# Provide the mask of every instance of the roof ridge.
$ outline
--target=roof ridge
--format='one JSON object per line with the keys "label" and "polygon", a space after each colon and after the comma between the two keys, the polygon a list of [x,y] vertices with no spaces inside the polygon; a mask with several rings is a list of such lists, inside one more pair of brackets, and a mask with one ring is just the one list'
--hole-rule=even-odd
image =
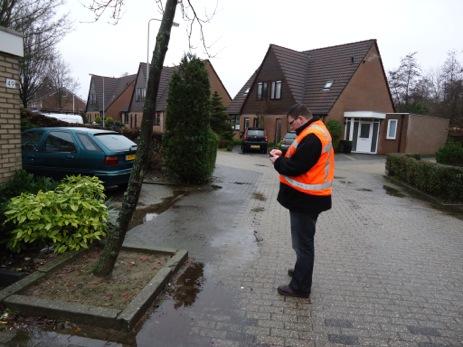
{"label": "roof ridge", "polygon": [[350,45],[356,44],[363,43],[371,41],[372,43],[377,41],[375,40],[377,39],[366,39],[368,40],[364,40],[348,43],[335,45],[318,48],[303,51],[300,53],[305,53],[320,50],[330,48],[345,46]]}

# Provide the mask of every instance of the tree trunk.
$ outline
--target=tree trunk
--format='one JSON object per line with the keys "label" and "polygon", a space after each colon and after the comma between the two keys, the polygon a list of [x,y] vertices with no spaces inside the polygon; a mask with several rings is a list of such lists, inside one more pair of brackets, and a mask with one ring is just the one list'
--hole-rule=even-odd
{"label": "tree trunk", "polygon": [[167,0],[161,24],[156,39],[156,45],[154,50],[149,73],[148,86],[145,100],[142,120],[140,141],[138,146],[137,155],[131,174],[127,190],[118,219],[118,224],[114,230],[110,230],[107,242],[96,266],[93,271],[94,275],[102,277],[110,275],[114,267],[115,262],[122,246],[128,227],[137,204],[142,185],[143,179],[152,139],[153,127],[153,122],[156,109],[156,101],[161,73],[170,38],[170,34],[176,10],[177,0]]}

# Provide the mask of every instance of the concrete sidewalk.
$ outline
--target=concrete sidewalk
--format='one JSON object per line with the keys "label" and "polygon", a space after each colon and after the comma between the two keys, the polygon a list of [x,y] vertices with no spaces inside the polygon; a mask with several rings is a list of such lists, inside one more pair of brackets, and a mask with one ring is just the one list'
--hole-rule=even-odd
{"label": "concrete sidewalk", "polygon": [[[219,151],[213,187],[191,193],[153,220],[130,230],[125,243],[133,245],[150,243],[160,246],[188,249],[192,262],[186,271],[184,287],[174,283],[127,346],[325,346],[348,345],[391,346],[463,346],[463,225],[461,217],[435,209],[427,202],[413,198],[384,179],[384,157],[338,155],[333,208],[319,217],[316,239],[316,258],[311,303],[307,299],[284,298],[277,294],[276,287],[289,281],[287,269],[293,266],[294,256],[290,241],[288,212],[277,203],[278,179],[267,157],[259,154],[245,155]],[[75,346],[100,346],[96,340],[85,340],[72,336],[66,339]]]}

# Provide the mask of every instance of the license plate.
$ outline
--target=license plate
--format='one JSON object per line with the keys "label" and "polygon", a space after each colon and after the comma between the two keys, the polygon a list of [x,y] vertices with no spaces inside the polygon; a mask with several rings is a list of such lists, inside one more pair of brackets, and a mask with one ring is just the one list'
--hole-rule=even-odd
{"label": "license plate", "polygon": [[136,156],[135,154],[128,154],[130,155],[126,155],[126,160],[129,161],[135,160]]}
{"label": "license plate", "polygon": [[251,145],[250,148],[253,149],[260,149],[260,145]]}

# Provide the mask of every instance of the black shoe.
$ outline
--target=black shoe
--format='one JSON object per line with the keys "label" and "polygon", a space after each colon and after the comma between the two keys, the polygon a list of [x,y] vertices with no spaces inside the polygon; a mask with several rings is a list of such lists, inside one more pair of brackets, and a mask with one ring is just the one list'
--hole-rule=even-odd
{"label": "black shoe", "polygon": [[310,293],[306,293],[298,292],[294,291],[290,286],[286,285],[282,286],[279,286],[277,289],[279,294],[284,296],[295,297],[304,298],[308,298],[310,297]]}
{"label": "black shoe", "polygon": [[288,273],[287,271],[289,277],[293,277],[294,271],[294,269],[288,269]]}

